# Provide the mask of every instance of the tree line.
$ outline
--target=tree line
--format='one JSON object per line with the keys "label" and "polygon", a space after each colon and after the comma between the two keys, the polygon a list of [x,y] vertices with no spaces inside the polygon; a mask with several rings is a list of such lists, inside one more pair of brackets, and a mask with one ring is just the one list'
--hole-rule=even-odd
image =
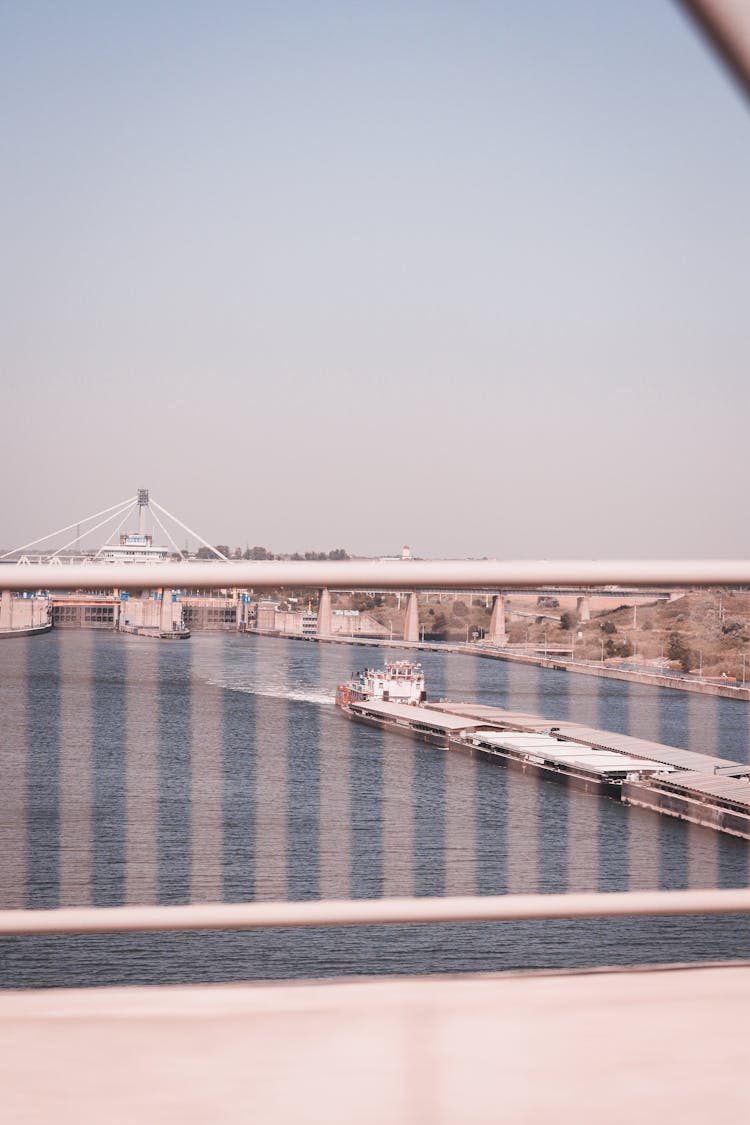
{"label": "tree line", "polygon": [[275,554],[262,546],[247,547],[243,552],[239,547],[232,550],[228,545],[219,544],[213,549],[203,546],[199,548],[196,555],[198,559],[212,559],[216,557],[214,552],[218,552],[228,558],[236,560],[266,561],[273,560],[298,561],[341,561],[351,558],[346,550],[340,547],[325,552],[307,551],[303,553],[295,552],[291,554]]}

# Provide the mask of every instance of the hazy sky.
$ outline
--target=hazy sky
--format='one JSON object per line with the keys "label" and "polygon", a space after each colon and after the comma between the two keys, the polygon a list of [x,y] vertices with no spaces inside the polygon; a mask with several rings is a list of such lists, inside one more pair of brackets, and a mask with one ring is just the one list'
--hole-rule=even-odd
{"label": "hazy sky", "polygon": [[407,542],[421,555],[520,557],[746,555],[750,549],[746,496],[750,341],[750,116],[730,79],[671,0],[426,0],[95,3],[0,0],[0,364],[2,412],[0,543],[11,546],[129,496],[140,485],[214,542],[385,554]]}

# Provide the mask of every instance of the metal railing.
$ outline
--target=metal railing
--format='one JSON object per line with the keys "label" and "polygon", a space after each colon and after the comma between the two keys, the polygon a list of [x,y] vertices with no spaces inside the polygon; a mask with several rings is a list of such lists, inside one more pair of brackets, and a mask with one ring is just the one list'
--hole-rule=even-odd
{"label": "metal railing", "polygon": [[414,560],[284,561],[189,562],[149,564],[31,565],[3,567],[0,571],[0,587],[12,590],[99,588],[122,587],[132,589],[162,587],[277,589],[282,586],[295,589],[374,590],[474,590],[533,589],[541,587],[690,587],[750,586],[750,560],[617,560],[607,561],[561,560],[556,561]]}

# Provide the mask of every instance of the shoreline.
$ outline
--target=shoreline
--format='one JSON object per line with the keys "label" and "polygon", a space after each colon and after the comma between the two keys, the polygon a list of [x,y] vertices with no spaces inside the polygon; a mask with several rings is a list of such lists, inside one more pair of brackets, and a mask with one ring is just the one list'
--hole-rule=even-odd
{"label": "shoreline", "polygon": [[563,659],[558,656],[548,656],[516,652],[463,643],[446,643],[423,641],[410,642],[399,639],[364,638],[341,635],[297,635],[265,630],[247,629],[243,633],[295,641],[396,648],[414,651],[430,651],[457,654],[524,664],[577,674],[637,683],[674,690],[750,702],[750,685],[734,686],[707,680],[689,680],[681,676],[613,667],[581,661]]}

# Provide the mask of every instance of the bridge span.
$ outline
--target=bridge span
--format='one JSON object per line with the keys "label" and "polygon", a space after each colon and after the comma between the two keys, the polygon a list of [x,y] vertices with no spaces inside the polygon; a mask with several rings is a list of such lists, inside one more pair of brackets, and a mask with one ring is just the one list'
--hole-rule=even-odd
{"label": "bridge span", "polygon": [[746,560],[693,560],[647,561],[642,560],[580,561],[406,560],[278,561],[245,561],[63,564],[57,563],[5,565],[0,576],[0,587],[3,591],[102,590],[106,589],[161,590],[167,603],[174,589],[315,589],[319,591],[318,634],[327,635],[331,632],[330,590],[410,591],[404,630],[405,641],[419,640],[417,591],[461,590],[493,594],[493,608],[487,639],[501,645],[507,643],[505,596],[511,591],[561,591],[577,596],[579,619],[589,621],[592,593],[623,597],[624,593],[645,589],[654,596],[666,597],[678,588],[750,586],[750,563]]}

